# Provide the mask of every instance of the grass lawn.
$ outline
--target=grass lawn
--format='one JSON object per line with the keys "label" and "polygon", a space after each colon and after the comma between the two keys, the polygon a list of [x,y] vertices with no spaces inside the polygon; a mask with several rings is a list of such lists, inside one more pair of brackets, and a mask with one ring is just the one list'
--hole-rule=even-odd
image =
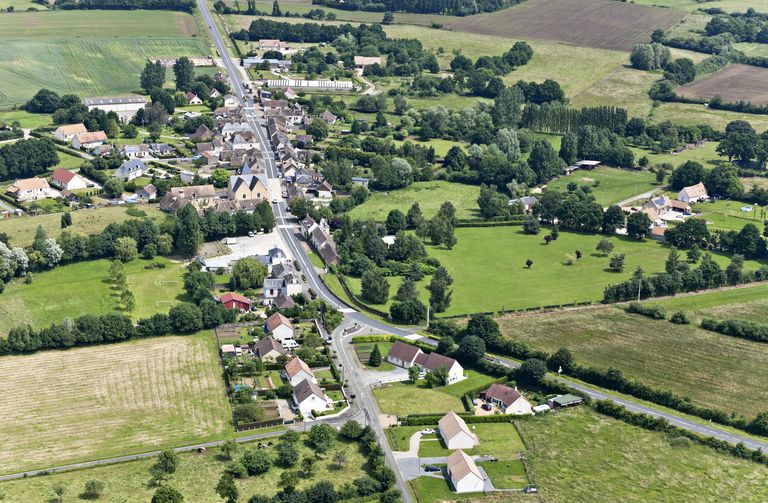
{"label": "grass lawn", "polygon": [[387,192],[372,192],[368,200],[350,211],[349,216],[354,219],[372,220],[384,222],[392,209],[398,209],[405,214],[414,202],[418,202],[425,218],[432,218],[437,212],[441,204],[446,201],[450,201],[456,207],[458,219],[479,218],[479,210],[477,204],[477,199],[479,195],[479,187],[443,181],[431,181],[427,182],[415,182],[406,188]]}
{"label": "grass lawn", "polygon": [[[525,446],[513,424],[508,423],[480,423],[467,425],[478,435],[479,443],[475,448],[464,451],[471,455],[491,455],[503,460],[515,459],[517,454],[525,450]],[[429,440],[420,442],[419,457],[438,457],[450,455],[451,451],[444,447],[442,440]]]}
{"label": "grass lawn", "polygon": [[444,392],[460,399],[464,394],[475,389],[488,386],[495,381],[495,378],[470,369],[465,369],[465,374],[467,378],[457,383],[441,388]]}
{"label": "grass lawn", "polygon": [[66,153],[58,150],[59,164],[55,167],[59,168],[72,169],[78,168],[86,161],[81,157]]}
{"label": "grass lawn", "polygon": [[533,421],[519,421],[519,426],[527,447],[525,455],[531,480],[535,481],[543,502],[603,501],[608,494],[612,501],[633,502],[664,501],[725,501],[758,502],[765,500],[764,491],[768,478],[768,467],[719,453],[712,449],[638,428],[597,414],[584,406],[554,414],[545,414]]}
{"label": "grass lawn", "polygon": [[[119,305],[119,298],[109,282],[109,260],[103,259],[66,265],[34,275],[34,280],[30,285],[17,280],[9,284],[0,299],[0,334],[7,334],[12,327],[27,323],[39,328],[63,321],[65,317],[73,318],[87,314],[103,314],[115,311]],[[148,270],[143,267],[151,262],[140,259],[125,264],[128,285],[136,300],[136,307],[131,314],[134,319],[149,316],[158,312],[165,312],[183,296],[183,264],[156,257],[155,262],[165,263],[167,268]]]}
{"label": "grass lawn", "polygon": [[[409,445],[410,439],[413,434],[422,430],[425,426],[399,426],[385,429],[385,434],[388,440],[390,447],[395,451],[405,451],[409,450]],[[424,436],[427,438],[437,438],[436,434]]]}
{"label": "grass lawn", "polygon": [[[389,351],[393,344],[392,342],[379,341],[381,342],[359,343],[353,345],[353,346],[360,362],[367,370],[380,371],[388,371],[393,370],[397,367],[385,361]],[[380,366],[376,367],[371,366],[367,363],[370,355],[373,349],[374,345],[378,345],[380,351],[382,356],[382,362]]]}
{"label": "grass lawn", "polygon": [[425,414],[430,413],[441,414],[451,410],[458,412],[464,411],[464,407],[460,399],[446,392],[447,387],[442,387],[431,389],[408,383],[391,383],[373,391],[382,412],[396,415],[401,417],[417,413]]}
{"label": "grass lawn", "polygon": [[[618,368],[627,376],[638,379],[657,388],[671,391],[690,398],[693,403],[743,415],[750,418],[764,409],[763,404],[768,397],[768,392],[762,384],[768,379],[768,371],[765,362],[768,357],[768,345],[761,343],[702,330],[694,325],[676,325],[666,321],[657,321],[638,315],[628,314],[616,307],[602,307],[540,316],[510,316],[499,320],[504,337],[527,343],[538,349],[553,352],[562,347],[570,349],[578,363],[604,369],[608,367]],[[747,289],[751,294],[734,290],[718,293],[719,299],[705,298],[697,305],[695,296],[665,301],[668,312],[680,309],[706,308],[712,316],[717,302],[732,305],[721,314],[740,311],[744,298],[761,302],[761,295],[768,287]],[[748,308],[760,313],[760,307],[747,304]]]}
{"label": "grass lawn", "polygon": [[[8,501],[47,501],[53,496],[52,487],[60,481],[66,488],[65,499],[75,501],[86,480],[95,479],[105,482],[104,496],[98,501],[123,502],[150,501],[155,489],[147,484],[150,466],[154,463],[154,459],[123,463],[102,467],[0,483],[0,490],[5,491]],[[184,494],[184,501],[199,503],[219,503],[223,501],[215,492],[216,485],[228,462],[221,455],[220,449],[210,447],[205,454],[181,453],[178,471],[169,477],[168,484]],[[365,461],[355,444],[337,442],[331,453],[318,460],[314,477],[300,477],[297,488],[302,490],[322,480],[331,480],[337,488],[365,475],[362,466]],[[254,494],[273,496],[278,490],[277,483],[284,469],[273,466],[269,471],[261,475],[236,480],[240,496],[239,501],[245,501]],[[345,452],[347,462],[340,470],[331,462],[335,451]],[[301,442],[299,448],[301,457],[314,456],[313,451]],[[255,443],[241,444],[240,451],[256,447]]]}
{"label": "grass lawn", "polygon": [[496,489],[521,489],[528,485],[528,480],[526,474],[525,466],[521,460],[517,459],[513,460],[501,460],[497,462],[481,462],[476,464],[483,468]]}
{"label": "grass lawn", "polygon": [[[616,253],[626,253],[625,272],[617,273],[608,270],[609,258],[595,252],[595,247],[602,236],[562,232],[558,239],[549,245],[545,245],[543,239],[546,230],[537,235],[525,235],[519,227],[497,227],[493,228],[456,228],[457,245],[451,251],[441,247],[427,246],[429,255],[437,258],[454,278],[452,303],[447,311],[448,315],[559,304],[589,300],[600,301],[606,285],[626,280],[639,265],[648,273],[662,272],[669,247],[650,240],[639,242],[617,236],[612,238]],[[584,256],[572,266],[562,264],[566,254],[573,254],[575,250],[581,250]],[[715,258],[724,268],[730,259],[716,254]],[[747,269],[755,269],[758,263],[747,260]],[[525,267],[525,262],[529,257],[534,263],[530,269]]]}
{"label": "grass lawn", "polygon": [[679,297],[649,303],[662,305],[669,313],[679,310],[687,311],[690,319],[693,314],[692,322],[699,321],[699,317],[728,318],[740,318],[761,323],[768,323],[768,285],[762,284],[702,294]]}
{"label": "grass lawn", "polygon": [[719,142],[707,142],[700,147],[685,150],[676,154],[668,153],[656,154],[644,149],[634,147],[630,147],[638,160],[643,156],[648,158],[650,166],[659,166],[664,163],[668,163],[676,167],[688,161],[695,161],[707,166],[713,166],[723,162],[727,162],[727,158],[721,157],[716,151]]}
{"label": "grass lawn", "polygon": [[[32,245],[38,225],[42,225],[50,237],[58,237],[62,230],[60,226],[61,214],[43,214],[34,216],[25,216],[0,219],[0,232],[5,232],[10,236],[12,245],[24,247]],[[132,217],[126,213],[127,208],[123,206],[107,206],[88,210],[79,210],[72,212],[73,225],[69,230],[74,230],[86,235],[99,233],[109,224],[115,222],[122,222]],[[160,211],[156,205],[142,205],[139,209],[155,221],[159,221],[165,218],[165,214]]]}
{"label": "grass lawn", "polygon": [[[715,229],[728,230],[741,230],[747,223],[751,223],[757,226],[759,230],[763,230],[763,224],[766,218],[766,208],[736,200],[719,200],[715,202],[707,202],[695,204],[692,209],[696,212],[701,212],[697,217],[707,220],[708,227]],[[752,211],[745,212],[740,209],[746,206],[752,207]]]}
{"label": "grass lawn", "polygon": [[39,127],[52,125],[52,118],[50,114],[35,114],[21,110],[7,110],[3,111],[0,111],[0,122],[6,122],[10,124],[14,122],[19,122],[22,128],[29,128],[33,129]]}
{"label": "grass lawn", "polygon": [[0,434],[6,441],[0,456],[0,472],[5,473],[194,443],[224,436],[229,430],[230,411],[226,399],[214,336],[210,331],[183,337],[171,336],[58,351],[45,351],[30,355],[1,357],[0,378],[4,384],[0,392],[0,412],[4,419],[0,427]]}
{"label": "grass lawn", "polygon": [[591,170],[578,170],[569,175],[563,176],[549,183],[547,188],[566,192],[568,183],[575,183],[579,186],[589,186],[597,202],[603,206],[608,206],[627,199],[633,196],[659,188],[655,181],[655,174],[648,171],[633,171],[601,166]]}
{"label": "grass lawn", "polygon": [[409,483],[418,497],[419,503],[434,503],[459,500],[464,501],[482,501],[477,499],[483,497],[482,493],[464,493],[459,495],[452,491],[450,484],[446,479],[428,476],[423,476],[410,482]]}

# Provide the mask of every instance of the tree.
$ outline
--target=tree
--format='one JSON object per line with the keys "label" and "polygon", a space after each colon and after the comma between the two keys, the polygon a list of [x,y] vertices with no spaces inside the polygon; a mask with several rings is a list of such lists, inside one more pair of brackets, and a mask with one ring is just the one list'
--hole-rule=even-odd
{"label": "tree", "polygon": [[301,472],[305,478],[310,478],[314,475],[316,466],[316,458],[308,456],[302,459],[301,466]]}
{"label": "tree", "polygon": [[298,472],[294,471],[289,471],[287,470],[282,472],[279,478],[277,486],[282,489],[285,494],[291,494],[295,492],[300,479]]}
{"label": "tree", "polygon": [[509,208],[508,199],[501,194],[497,192],[495,185],[487,186],[482,183],[480,190],[480,194],[477,201],[482,217],[488,219],[508,216],[509,212]]}
{"label": "tree", "polygon": [[359,439],[363,432],[363,428],[361,427],[359,423],[353,420],[349,420],[343,424],[339,431],[340,435],[347,439],[354,440]]}
{"label": "tree", "polygon": [[739,197],[742,193],[744,189],[739,177],[737,169],[731,165],[718,165],[708,172],[705,177],[704,183],[710,196],[728,198],[732,198]]}
{"label": "tree", "polygon": [[383,17],[382,24],[388,25],[393,23],[394,21],[394,13],[390,11],[386,11]]}
{"label": "tree", "polygon": [[72,225],[72,216],[70,212],[64,212],[61,217],[60,222],[60,227],[63,229],[68,227]]}
{"label": "tree", "polygon": [[274,0],[272,8],[272,16],[275,17],[281,17],[282,13],[278,0]]}
{"label": "tree", "polygon": [[612,252],[614,248],[613,242],[606,238],[602,238],[598,243],[595,249],[600,252],[605,256]]}
{"label": "tree", "polygon": [[454,348],[455,343],[452,337],[447,335],[443,335],[440,339],[436,348],[436,352],[440,354],[446,355],[452,353]]}
{"label": "tree", "polygon": [[412,383],[416,383],[420,374],[420,371],[418,367],[414,365],[408,368],[408,373],[409,379]]}
{"label": "tree", "polygon": [[564,161],[560,159],[550,143],[545,140],[536,140],[533,144],[528,161],[529,168],[535,173],[537,182],[542,183],[562,174],[564,166]]}
{"label": "tree", "polygon": [[328,135],[328,126],[325,121],[319,118],[314,118],[311,123],[306,126],[306,133],[312,135],[315,141],[319,142],[324,140]]}
{"label": "tree", "polygon": [[267,451],[260,449],[249,449],[244,452],[241,461],[250,475],[254,475],[264,473],[272,466],[272,459],[270,455]]}
{"label": "tree", "polygon": [[576,135],[570,132],[568,132],[563,135],[559,152],[559,156],[566,164],[571,165],[577,161],[578,153],[578,141]]}
{"label": "tree", "polygon": [[82,497],[86,499],[96,499],[100,498],[104,491],[105,484],[102,481],[94,479],[90,479],[85,482]]}
{"label": "tree", "polygon": [[155,463],[150,469],[150,472],[154,480],[159,481],[166,479],[170,475],[176,472],[179,464],[179,459],[178,454],[174,451],[169,449],[163,451],[159,454]]}
{"label": "tree", "polygon": [[440,366],[430,371],[425,374],[425,383],[429,388],[433,388],[439,386],[443,386],[447,385],[448,377],[448,369],[444,366]]}
{"label": "tree", "polygon": [[122,262],[129,262],[137,258],[138,254],[137,241],[130,237],[118,237],[115,242],[114,249],[115,257]]}
{"label": "tree", "polygon": [[687,261],[690,263],[696,263],[701,257],[701,249],[697,244],[693,244],[686,254]]}
{"label": "tree", "polygon": [[681,262],[678,251],[676,247],[672,246],[669,252],[668,257],[665,263],[665,269],[668,274],[672,274],[675,272],[680,270],[681,266]]}
{"label": "tree", "polygon": [[375,304],[385,304],[389,298],[389,290],[390,286],[386,277],[379,273],[372,270],[364,271],[361,281],[361,297],[368,302]]}
{"label": "tree", "polygon": [[239,493],[233,477],[230,473],[223,473],[219,481],[216,486],[216,492],[221,498],[226,500],[229,503],[235,503],[239,497]]}
{"label": "tree", "polygon": [[267,274],[267,267],[263,265],[254,258],[246,257],[237,261],[232,270],[230,281],[230,288],[234,290],[245,290],[258,288],[262,286]]}
{"label": "tree", "polygon": [[234,459],[234,455],[238,452],[239,448],[238,443],[231,439],[224,442],[221,449],[222,453],[227,459],[232,460]]}
{"label": "tree", "polygon": [[609,267],[615,272],[622,272],[624,267],[625,258],[625,254],[616,254],[612,255],[609,263]]}
{"label": "tree", "polygon": [[124,185],[121,179],[114,178],[110,178],[105,182],[103,186],[103,190],[106,195],[111,198],[116,198],[120,196],[124,191]]}
{"label": "tree", "polygon": [[669,184],[669,188],[677,192],[687,186],[695,185],[705,180],[705,171],[703,165],[695,161],[687,161],[675,169],[670,177]]}
{"label": "tree", "polygon": [[168,314],[171,326],[174,332],[184,334],[197,332],[203,328],[202,321],[202,314],[198,306],[188,303],[182,302],[171,307]]}
{"label": "tree", "polygon": [[374,344],[373,348],[369,356],[367,364],[372,367],[380,367],[382,363],[382,355],[378,344]]}
{"label": "tree", "polygon": [[666,170],[662,169],[658,169],[656,173],[655,180],[656,178],[656,183],[660,185],[663,184],[663,183],[666,178]]}
{"label": "tree", "polygon": [[386,220],[385,226],[389,235],[394,235],[401,231],[406,229],[408,225],[407,218],[401,211],[397,209],[392,209],[389,213]]}
{"label": "tree", "polygon": [[133,294],[130,290],[126,289],[122,292],[120,299],[122,304],[125,311],[130,313],[134,310],[135,306],[135,298]]}
{"label": "tree", "polygon": [[336,433],[333,427],[327,424],[320,424],[318,425],[314,425],[310,430],[308,436],[308,440],[316,452],[323,453],[329,451],[334,444],[335,443]]}
{"label": "tree", "polygon": [[526,268],[530,269],[533,264],[533,261],[531,259],[527,259],[525,263],[526,267]]}
{"label": "tree", "polygon": [[193,205],[189,204],[181,208],[177,213],[176,238],[176,246],[178,250],[182,255],[190,257],[196,254],[203,241],[203,234],[200,225],[199,217]]}
{"label": "tree", "polygon": [[560,348],[547,359],[547,367],[554,372],[558,372],[562,371],[568,373],[574,366],[575,362],[572,353],[566,348]]}
{"label": "tree", "polygon": [[40,89],[24,106],[25,110],[32,113],[53,113],[60,107],[61,97],[56,92],[46,89]]}
{"label": "tree", "polygon": [[450,304],[452,297],[452,291],[448,291],[448,287],[453,283],[453,279],[449,274],[446,269],[441,266],[436,269],[429,284],[428,289],[430,292],[430,306],[437,312],[444,312]]}
{"label": "tree", "polygon": [[158,488],[155,492],[152,498],[151,503],[183,503],[184,499],[182,494],[177,490],[172,487],[165,485]]}
{"label": "tree", "polygon": [[410,299],[403,302],[394,302],[390,307],[390,317],[395,323],[406,324],[416,324],[426,319],[427,310],[425,305],[417,299]]}
{"label": "tree", "polygon": [[705,247],[709,240],[710,234],[705,220],[698,218],[689,218],[673,227],[669,227],[665,232],[665,240],[675,247],[685,249],[695,245],[701,247]]}
{"label": "tree", "polygon": [[63,502],[64,496],[66,490],[66,486],[61,482],[58,482],[53,485],[53,490],[55,497],[55,499],[59,502]]}
{"label": "tree", "polygon": [[418,298],[418,294],[415,283],[412,279],[406,277],[406,279],[402,282],[398,288],[396,293],[395,298],[400,301],[406,301],[406,300]]}
{"label": "tree", "polygon": [[641,240],[649,236],[650,236],[652,223],[649,216],[645,213],[640,212],[636,212],[629,215],[626,226],[627,234],[630,238]]}
{"label": "tree", "polygon": [[148,95],[153,88],[162,88],[166,77],[166,72],[159,60],[155,63],[147,62],[140,78],[140,86]]}
{"label": "tree", "polygon": [[470,317],[465,332],[467,336],[475,336],[481,338],[488,345],[493,345],[501,335],[498,323],[487,314],[475,314]]}
{"label": "tree", "polygon": [[347,460],[346,454],[342,451],[336,451],[333,456],[333,463],[340,469],[346,464]]}
{"label": "tree", "polygon": [[479,361],[484,356],[486,349],[485,341],[479,337],[475,336],[468,336],[463,338],[459,344],[458,353],[457,353],[462,360],[468,363],[473,364]]}
{"label": "tree", "polygon": [[182,56],[175,61],[173,68],[175,79],[176,89],[182,91],[188,90],[189,87],[194,77],[194,65],[188,57]]}
{"label": "tree", "polygon": [[517,372],[517,380],[523,384],[536,385],[542,381],[546,374],[547,368],[546,364],[543,360],[535,358],[530,358],[523,362]]}
{"label": "tree", "polygon": [[626,220],[626,216],[621,208],[616,205],[610,205],[603,214],[601,227],[604,234],[614,234],[617,229],[624,227]]}
{"label": "tree", "polygon": [[523,223],[523,230],[526,234],[537,235],[540,231],[540,226],[539,219],[532,215],[527,215]]}
{"label": "tree", "polygon": [[257,403],[252,401],[248,403],[241,403],[235,406],[233,412],[233,417],[236,423],[240,424],[244,424],[256,422],[263,420],[265,413],[263,408]]}

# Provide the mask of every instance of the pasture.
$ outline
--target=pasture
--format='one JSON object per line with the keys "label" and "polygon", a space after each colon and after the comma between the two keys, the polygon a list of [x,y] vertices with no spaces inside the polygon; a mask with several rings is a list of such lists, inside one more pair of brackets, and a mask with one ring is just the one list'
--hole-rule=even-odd
{"label": "pasture", "polygon": [[604,206],[608,206],[645,192],[659,188],[655,181],[655,175],[648,171],[633,171],[601,166],[591,170],[578,170],[569,175],[563,176],[549,183],[547,187],[552,190],[566,191],[568,183],[575,183],[579,186],[589,186],[597,202]]}
{"label": "pasture", "polygon": [[33,129],[39,127],[52,125],[52,117],[48,114],[35,114],[27,112],[23,110],[5,110],[0,112],[0,123],[5,123],[12,124],[17,121],[21,127]]}
{"label": "pasture", "polygon": [[531,478],[535,481],[543,501],[558,503],[578,501],[600,501],[610,494],[613,501],[644,503],[648,501],[729,501],[758,502],[764,500],[764,488],[768,478],[768,467],[732,457],[682,439],[644,430],[597,414],[584,406],[554,414],[544,414],[531,421],[518,421],[517,425],[527,447],[525,456]]}
{"label": "pasture", "polygon": [[[195,335],[183,337],[172,336],[58,351],[46,351],[30,355],[1,357],[0,378],[4,384],[0,392],[0,410],[3,418],[0,434],[5,441],[0,457],[0,474],[195,443],[222,437],[228,432],[230,412],[222,380],[215,340],[210,332],[202,332]],[[141,471],[141,481],[146,484],[148,473]]]}
{"label": "pasture", "polygon": [[[706,220],[708,225],[711,229],[730,230],[740,230],[748,223],[754,224],[759,230],[763,230],[764,222],[766,218],[766,209],[757,205],[748,204],[741,201],[733,200],[719,200],[715,202],[696,203],[693,207],[694,212],[700,213],[699,217]],[[746,209],[751,207],[751,211],[742,211],[742,208]]]}
{"label": "pasture", "polygon": [[720,319],[724,319],[728,317],[746,319],[760,323],[768,323],[768,285],[763,283],[695,295],[690,295],[648,302],[655,305],[661,305],[669,312],[680,310],[685,311],[693,321],[699,321],[699,318],[708,317]]}
{"label": "pasture", "polygon": [[[17,279],[7,285],[5,291],[0,297],[0,335],[6,335],[12,327],[27,323],[39,328],[61,322],[67,317],[73,318],[87,314],[105,314],[119,309],[119,293],[113,290],[109,278],[110,260],[103,259],[60,266],[54,270],[35,273],[31,285]],[[184,270],[182,264],[158,257],[151,262],[166,264],[165,269],[144,269],[150,262],[139,258],[125,265],[128,287],[135,295],[136,307],[131,314],[134,319],[150,316],[158,312],[167,312],[171,306],[180,300],[183,294],[182,274]]]}
{"label": "pasture", "polygon": [[[484,311],[506,310],[587,301],[601,301],[605,285],[626,280],[639,265],[649,274],[663,271],[669,247],[650,240],[640,242],[617,236],[611,238],[615,246],[614,252],[626,254],[624,271],[620,273],[611,271],[608,266],[609,258],[595,252],[595,245],[604,236],[562,232],[557,240],[548,245],[543,242],[546,228],[538,235],[525,235],[520,227],[456,228],[457,245],[451,251],[441,247],[427,246],[428,254],[438,259],[454,278],[452,302],[446,314],[453,315]],[[572,265],[563,264],[566,254],[574,254],[576,250],[582,251],[583,257]],[[714,259],[724,267],[730,261],[727,257],[715,255]],[[753,261],[746,261],[746,269],[756,269],[757,263]],[[525,265],[527,258],[534,262],[529,270]]]}
{"label": "pasture", "polygon": [[[604,369],[610,367],[619,368],[626,376],[638,379],[657,388],[671,391],[690,398],[693,403],[751,417],[764,409],[762,404],[768,393],[761,384],[768,378],[765,362],[768,357],[768,345],[699,329],[694,325],[680,325],[627,313],[617,307],[598,307],[574,311],[540,315],[502,317],[498,320],[504,337],[527,343],[537,349],[553,352],[562,347],[570,349],[578,363]],[[725,312],[742,313],[759,312],[762,306],[749,304],[750,292],[757,301],[763,289],[732,290],[722,297],[709,300],[704,306],[707,315],[720,316]],[[668,314],[679,309],[687,310],[697,305],[696,295],[649,303],[653,305],[659,303],[668,308]],[[726,304],[728,308],[718,309],[717,306]]]}
{"label": "pasture", "polygon": [[682,96],[690,98],[710,99],[718,95],[725,102],[731,102],[748,101],[757,105],[768,105],[768,87],[766,83],[768,79],[768,69],[739,64],[733,64],[718,71],[679,88],[676,92]]}
{"label": "pasture", "polygon": [[496,12],[458,18],[445,25],[455,31],[558,41],[588,47],[624,51],[629,51],[637,43],[648,41],[651,32],[658,28],[667,29],[686,16],[686,12],[605,0],[530,0],[521,4]]}
{"label": "pasture", "polygon": [[635,147],[630,147],[635,154],[637,160],[644,156],[648,158],[649,162],[649,166],[660,166],[661,164],[668,163],[676,167],[688,161],[695,161],[700,163],[706,167],[712,167],[721,163],[727,162],[727,158],[720,156],[716,150],[719,142],[711,141],[703,144],[703,145],[688,149],[678,153],[654,153],[649,150]]}

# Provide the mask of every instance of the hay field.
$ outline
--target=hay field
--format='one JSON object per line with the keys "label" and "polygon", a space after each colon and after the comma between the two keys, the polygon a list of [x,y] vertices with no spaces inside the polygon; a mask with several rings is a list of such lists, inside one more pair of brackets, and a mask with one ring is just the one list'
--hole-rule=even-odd
{"label": "hay field", "polygon": [[460,18],[445,25],[449,28],[458,31],[494,35],[559,41],[589,47],[628,51],[637,43],[648,41],[650,33],[656,28],[667,29],[685,17],[686,12],[607,0],[530,0],[498,12]]}
{"label": "hay field", "polygon": [[7,356],[0,359],[0,418],[0,437],[5,440],[0,455],[0,474],[188,444],[220,437],[227,432],[230,415],[220,371],[214,337],[209,331],[186,337],[173,336],[59,351],[49,351],[23,356]]}
{"label": "hay field", "polygon": [[691,98],[711,99],[715,96],[720,96],[724,102],[748,101],[758,105],[768,105],[768,69],[739,64],[733,64],[709,75],[679,88],[676,92],[680,95]]}

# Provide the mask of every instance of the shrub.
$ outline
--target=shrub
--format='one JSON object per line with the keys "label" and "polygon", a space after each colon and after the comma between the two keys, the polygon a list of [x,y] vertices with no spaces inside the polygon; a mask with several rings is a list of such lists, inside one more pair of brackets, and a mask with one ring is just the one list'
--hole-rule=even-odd
{"label": "shrub", "polygon": [[661,320],[666,319],[666,310],[661,306],[655,305],[657,306],[646,305],[636,301],[634,301],[629,303],[625,310],[626,312],[631,313],[640,314],[654,319]]}
{"label": "shrub", "polygon": [[671,322],[677,324],[690,324],[690,321],[687,316],[683,311],[678,311],[674,313],[673,313],[670,319]]}

